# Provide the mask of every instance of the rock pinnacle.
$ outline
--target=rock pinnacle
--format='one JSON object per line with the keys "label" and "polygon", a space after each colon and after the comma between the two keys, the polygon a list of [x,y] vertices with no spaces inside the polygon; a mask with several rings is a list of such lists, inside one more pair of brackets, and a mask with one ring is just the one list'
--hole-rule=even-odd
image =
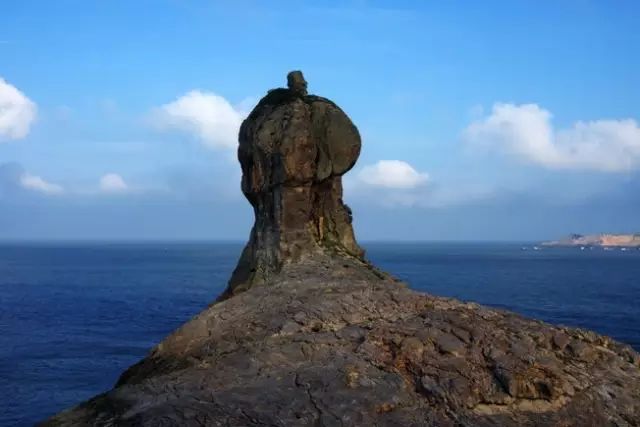
{"label": "rock pinnacle", "polygon": [[360,258],[364,255],[354,238],[351,211],[342,199],[342,176],[353,167],[360,153],[361,141],[358,130],[345,113],[334,103],[322,97],[307,94],[307,84],[301,71],[293,71],[287,74],[287,88],[273,89],[261,100],[240,127],[238,156],[242,169],[242,191],[254,209],[255,221],[250,237],[222,299],[226,298],[257,284],[268,284],[270,276],[278,272],[284,263],[296,262],[302,258],[320,253]]}

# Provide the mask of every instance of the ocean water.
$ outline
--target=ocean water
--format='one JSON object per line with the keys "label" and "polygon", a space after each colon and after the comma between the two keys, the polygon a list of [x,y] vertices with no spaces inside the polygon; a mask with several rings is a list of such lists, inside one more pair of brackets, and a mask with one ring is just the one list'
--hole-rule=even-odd
{"label": "ocean water", "polygon": [[[0,426],[28,425],[110,388],[123,370],[144,356],[152,346],[177,327],[203,309],[222,291],[239,255],[242,243],[161,244],[44,244],[0,245]],[[581,251],[577,248],[545,248],[539,251],[521,249],[523,244],[460,243],[364,244],[370,260],[420,290],[508,309],[550,322],[587,328],[606,334],[640,349],[640,251],[604,251],[600,249]]]}

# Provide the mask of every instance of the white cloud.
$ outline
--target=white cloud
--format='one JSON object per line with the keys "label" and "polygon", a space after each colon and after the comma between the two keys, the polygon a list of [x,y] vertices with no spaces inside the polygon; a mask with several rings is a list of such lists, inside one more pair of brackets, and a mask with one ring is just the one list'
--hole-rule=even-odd
{"label": "white cloud", "polygon": [[100,182],[100,190],[104,192],[113,193],[117,193],[126,192],[130,188],[120,175],[114,173],[110,173],[101,177]]}
{"label": "white cloud", "polygon": [[37,114],[37,108],[35,104],[21,92],[16,88],[0,77],[0,142],[4,139],[19,139],[23,138],[28,134],[31,125],[35,119]]}
{"label": "white cloud", "polygon": [[153,114],[153,121],[159,129],[164,130],[175,129],[189,133],[201,140],[205,145],[211,148],[236,148],[239,128],[246,114],[243,108],[235,108],[224,98],[213,93],[195,90],[189,92],[171,103],[166,104],[156,109]]}
{"label": "white cloud", "polygon": [[64,191],[63,187],[57,184],[51,183],[46,181],[39,176],[33,175],[26,172],[21,174],[19,181],[20,186],[26,189],[35,191],[43,193],[49,195],[58,195],[63,193]]}
{"label": "white cloud", "polygon": [[529,162],[555,169],[572,169],[593,170],[607,172],[618,172],[631,170],[640,166],[640,128],[635,120],[600,120],[585,122],[581,121],[566,129],[554,129],[551,122],[552,117],[551,113],[535,104],[516,105],[512,104],[495,104],[490,115],[475,121],[464,131],[464,138],[472,144],[505,151]]}
{"label": "white cloud", "polygon": [[403,161],[397,160],[381,160],[374,164],[365,166],[361,169],[357,177],[359,181],[370,186],[394,189],[410,189],[415,188],[427,182],[428,178],[428,174],[416,171],[411,165]]}

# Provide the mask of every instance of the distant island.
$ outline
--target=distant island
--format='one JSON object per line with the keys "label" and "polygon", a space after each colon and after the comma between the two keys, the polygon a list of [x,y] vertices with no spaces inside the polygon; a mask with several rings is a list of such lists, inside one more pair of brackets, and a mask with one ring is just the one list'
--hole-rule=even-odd
{"label": "distant island", "polygon": [[563,239],[555,241],[552,241],[541,243],[545,246],[588,246],[611,247],[640,247],[640,233],[636,233],[634,234],[605,234],[587,235],[573,234]]}

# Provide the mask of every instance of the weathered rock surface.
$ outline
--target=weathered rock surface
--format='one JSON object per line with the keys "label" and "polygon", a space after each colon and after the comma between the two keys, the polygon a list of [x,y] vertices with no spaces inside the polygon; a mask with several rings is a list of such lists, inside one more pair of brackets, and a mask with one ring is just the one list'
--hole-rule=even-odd
{"label": "weathered rock surface", "polygon": [[307,84],[301,72],[295,71],[288,74],[288,88],[273,89],[259,102],[240,128],[238,156],[243,171],[242,191],[254,208],[255,223],[248,241],[222,299],[245,290],[257,283],[263,283],[279,271],[285,262],[295,262],[306,255],[324,252],[345,253],[358,257],[363,257],[363,251],[356,243],[351,223],[351,210],[343,203],[341,176],[353,167],[360,153],[361,143],[359,132],[345,113],[332,102],[324,98],[307,94]]}
{"label": "weathered rock surface", "polygon": [[225,296],[164,340],[144,359],[126,371],[112,390],[53,417],[43,425],[154,426],[640,426],[640,356],[629,347],[589,331],[558,327],[478,305],[417,293],[364,261],[353,236],[349,214],[341,199],[340,176],[353,166],[361,146],[357,131],[343,113],[329,101],[306,94],[306,83],[300,74],[289,75],[289,89],[277,89],[267,95],[241,127],[239,155],[243,170],[243,190],[256,210],[256,225]]}

